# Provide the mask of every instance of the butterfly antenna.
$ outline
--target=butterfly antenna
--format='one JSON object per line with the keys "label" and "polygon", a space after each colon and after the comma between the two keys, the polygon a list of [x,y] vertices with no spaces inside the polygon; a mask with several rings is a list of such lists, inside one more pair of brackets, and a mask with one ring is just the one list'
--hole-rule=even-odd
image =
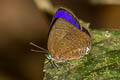
{"label": "butterfly antenna", "polygon": [[45,49],[31,42],[30,45],[34,46],[44,51],[40,51],[32,49],[31,50],[31,51],[38,52],[42,52],[46,53],[44,52],[48,53],[48,50]]}
{"label": "butterfly antenna", "polygon": [[35,49],[31,49],[31,51],[35,52],[39,52],[46,53],[48,52],[36,50]]}

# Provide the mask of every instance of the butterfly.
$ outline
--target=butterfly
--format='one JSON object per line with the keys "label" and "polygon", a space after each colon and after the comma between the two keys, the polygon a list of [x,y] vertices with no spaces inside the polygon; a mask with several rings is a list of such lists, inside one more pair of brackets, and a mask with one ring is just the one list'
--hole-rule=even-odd
{"label": "butterfly", "polygon": [[[46,57],[52,61],[58,62],[62,62],[74,59],[78,59],[86,55],[91,51],[92,45],[92,39],[90,34],[87,29],[86,29],[82,26],[80,24],[78,19],[72,12],[67,9],[63,8],[59,8],[57,11],[55,16],[54,17],[50,26],[50,28],[48,36],[48,50],[42,48],[38,46],[33,43],[31,43],[32,45],[37,47],[41,49],[42,50],[44,51],[37,51],[39,52],[43,52],[47,53]],[[33,51],[35,51],[34,49]]]}

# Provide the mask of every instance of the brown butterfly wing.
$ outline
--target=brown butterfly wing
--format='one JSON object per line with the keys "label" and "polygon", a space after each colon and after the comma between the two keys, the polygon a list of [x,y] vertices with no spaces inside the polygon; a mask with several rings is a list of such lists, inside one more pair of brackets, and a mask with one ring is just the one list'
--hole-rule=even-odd
{"label": "brown butterfly wing", "polygon": [[82,32],[73,25],[67,21],[61,18],[59,18],[54,25],[52,31],[50,33],[48,41],[48,49],[53,58],[57,61],[64,61],[68,60],[75,59],[79,58],[85,55],[87,47],[90,49],[91,49],[91,46],[92,44],[90,36],[88,35],[84,32]]}

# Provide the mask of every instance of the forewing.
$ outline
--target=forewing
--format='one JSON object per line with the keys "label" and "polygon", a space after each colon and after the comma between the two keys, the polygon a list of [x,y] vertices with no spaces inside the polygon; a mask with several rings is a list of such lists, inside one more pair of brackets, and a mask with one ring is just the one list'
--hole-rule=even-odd
{"label": "forewing", "polygon": [[57,45],[69,31],[71,31],[70,27],[68,26],[72,23],[70,23],[64,19],[62,18],[58,18],[52,27],[52,28],[49,34],[48,43],[48,49],[50,53],[50,54],[54,55],[56,53],[55,50],[57,48],[55,48]]}

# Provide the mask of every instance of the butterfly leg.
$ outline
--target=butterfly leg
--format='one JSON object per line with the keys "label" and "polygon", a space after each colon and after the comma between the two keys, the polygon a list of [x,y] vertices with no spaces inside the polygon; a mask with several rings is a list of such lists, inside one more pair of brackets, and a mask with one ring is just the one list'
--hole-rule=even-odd
{"label": "butterfly leg", "polygon": [[56,68],[58,68],[58,66],[56,62],[54,60],[53,63]]}
{"label": "butterfly leg", "polygon": [[50,60],[50,62],[53,67],[58,69],[58,66],[55,61]]}
{"label": "butterfly leg", "polygon": [[51,61],[54,67],[58,68],[58,65],[54,62],[56,61]]}

